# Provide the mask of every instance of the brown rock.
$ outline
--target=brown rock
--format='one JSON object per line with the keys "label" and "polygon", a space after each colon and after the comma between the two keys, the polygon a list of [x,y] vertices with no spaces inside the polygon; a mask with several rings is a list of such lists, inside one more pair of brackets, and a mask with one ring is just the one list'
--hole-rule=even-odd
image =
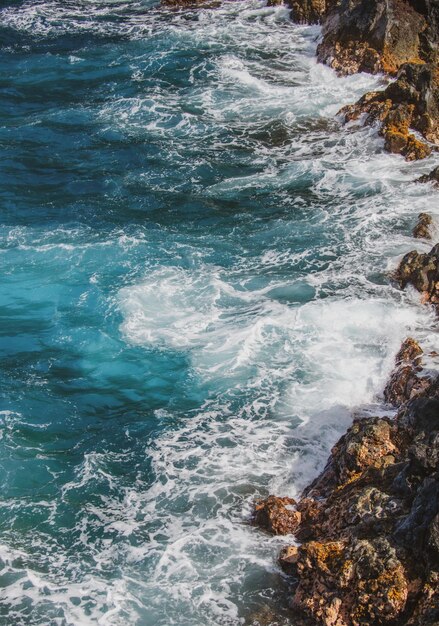
{"label": "brown rock", "polygon": [[274,496],[270,496],[264,500],[258,501],[255,506],[254,523],[269,532],[278,535],[283,535],[293,533],[297,530],[301,520],[301,513],[296,510],[296,501],[291,498],[282,498]]}
{"label": "brown rock", "polygon": [[320,23],[326,12],[327,6],[327,0],[289,0],[288,5],[292,8],[291,16],[293,20],[298,23],[309,24],[313,24]]}
{"label": "brown rock", "polygon": [[423,301],[432,303],[437,306],[439,303],[439,243],[428,253],[419,253],[416,251],[411,251],[404,256],[400,264],[393,277],[403,290],[409,283],[422,294]]}
{"label": "brown rock", "polygon": [[293,606],[315,620],[319,624],[338,626],[358,626],[362,624],[389,624],[403,612],[408,597],[408,587],[404,567],[397,557],[395,550],[385,538],[371,541],[361,540],[350,542],[309,542],[300,548],[297,566],[300,578],[293,600]]}
{"label": "brown rock", "polygon": [[[300,547],[290,546],[282,551],[280,565],[297,580],[293,601],[295,612],[295,625],[342,626],[432,626],[439,617],[438,593],[439,563],[439,375],[430,385],[423,398],[411,400],[402,407],[396,421],[385,418],[358,419],[334,447],[329,461],[321,476],[307,489],[297,508],[303,515],[296,535],[306,541]],[[404,342],[397,356],[397,365],[418,364],[422,351],[413,339]]]}
{"label": "brown rock", "polygon": [[[309,499],[327,497],[334,489],[338,489],[360,477],[363,471],[371,467],[378,469],[385,467],[389,459],[398,451],[394,440],[395,426],[391,421],[383,418],[366,418],[354,421],[353,425],[332,449],[330,459],[320,476],[304,491],[306,506],[310,509]],[[300,500],[297,509],[301,510],[303,500]],[[304,518],[311,518],[309,514],[302,513]],[[318,510],[314,515],[318,514]]]}
{"label": "brown rock", "polygon": [[380,92],[371,92],[362,97],[356,104],[345,107],[339,112],[345,122],[356,120],[363,116],[365,125],[378,124],[385,141],[385,149],[390,152],[403,155],[408,160],[415,160],[427,157],[432,151],[431,146],[417,139],[408,129],[412,128],[423,134],[426,139],[433,142],[439,142],[439,89],[438,72],[434,67],[423,64],[408,63],[401,67],[396,81]]}
{"label": "brown rock", "polygon": [[418,343],[411,338],[407,338],[403,343],[395,359],[395,367],[384,390],[384,397],[385,401],[395,406],[399,406],[411,399],[424,393],[430,385],[430,380],[426,377],[419,376],[421,369],[420,365],[423,352]]}
{"label": "brown rock", "polygon": [[433,571],[426,582],[419,591],[419,600],[412,616],[408,621],[406,626],[439,626],[439,572]]}
{"label": "brown rock", "polygon": [[287,546],[283,548],[279,556],[279,563],[284,572],[290,575],[295,575],[297,572],[297,567],[299,548],[296,546]]}
{"label": "brown rock", "polygon": [[431,215],[423,212],[418,215],[418,219],[417,223],[414,228],[412,233],[415,238],[431,239],[432,237],[431,230],[432,232],[433,219]]}

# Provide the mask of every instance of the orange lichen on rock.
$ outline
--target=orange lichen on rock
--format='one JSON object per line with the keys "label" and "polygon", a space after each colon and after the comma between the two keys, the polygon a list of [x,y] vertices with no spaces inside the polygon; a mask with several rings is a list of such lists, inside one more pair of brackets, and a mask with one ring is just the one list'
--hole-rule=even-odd
{"label": "orange lichen on rock", "polygon": [[430,66],[422,64],[407,64],[402,67],[395,82],[390,84],[384,91],[365,94],[356,104],[346,106],[341,109],[339,113],[345,123],[361,119],[365,125],[378,124],[380,133],[384,138],[385,150],[392,153],[403,155],[407,161],[423,159],[430,155],[433,148],[409,131],[413,128],[425,136],[428,141],[435,141],[439,136],[439,83],[437,79],[437,72]]}
{"label": "orange lichen on rock", "polygon": [[[439,463],[439,378],[423,377],[423,396],[399,398],[402,403],[396,420],[381,417],[358,419],[334,447],[326,467],[321,474],[306,490],[297,505],[270,500],[274,508],[286,506],[302,514],[294,534],[303,545],[285,547],[279,558],[279,564],[286,573],[291,575],[294,587],[292,602],[295,626],[304,626],[311,623],[320,626],[434,626],[439,618],[439,478],[437,471]],[[414,339],[406,339],[397,355],[395,372],[409,365],[418,372],[422,351]]]}

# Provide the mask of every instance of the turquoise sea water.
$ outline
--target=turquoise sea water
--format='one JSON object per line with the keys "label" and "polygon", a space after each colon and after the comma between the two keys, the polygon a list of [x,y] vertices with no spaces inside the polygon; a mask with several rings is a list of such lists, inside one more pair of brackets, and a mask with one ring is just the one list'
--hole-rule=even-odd
{"label": "turquoise sea water", "polygon": [[414,244],[409,234],[418,211],[438,212],[437,197],[429,186],[411,182],[435,164],[434,158],[414,165],[384,153],[376,129],[342,128],[334,117],[340,107],[383,83],[383,78],[364,75],[342,78],[313,60],[319,28],[293,26],[284,7],[267,8],[258,0],[225,3],[221,8],[179,12],[162,9],[150,1],[32,0],[0,3],[0,262],[0,388],[0,623],[5,626],[42,625],[200,626],[253,624],[255,611],[268,606],[287,616],[288,588],[276,565],[276,551],[285,541],[271,538],[248,525],[253,500],[270,492],[295,496],[322,465],[331,445],[350,423],[354,410],[381,411],[379,395],[401,339],[409,332],[423,338],[432,318],[411,292],[402,294],[389,285],[386,274]]}

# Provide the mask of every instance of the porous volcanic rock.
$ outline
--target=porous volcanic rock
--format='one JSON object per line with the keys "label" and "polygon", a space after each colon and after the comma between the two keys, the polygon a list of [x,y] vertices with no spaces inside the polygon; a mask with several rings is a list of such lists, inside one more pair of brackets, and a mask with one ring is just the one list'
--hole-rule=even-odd
{"label": "porous volcanic rock", "polygon": [[264,529],[274,534],[288,534],[296,531],[301,519],[301,515],[296,509],[296,502],[293,498],[270,496],[267,499],[258,501],[255,506],[254,523]]}
{"label": "porous volcanic rock", "polygon": [[[437,626],[439,616],[439,377],[429,381],[423,397],[413,398],[401,406],[396,419],[380,417],[358,419],[334,447],[328,462],[321,475],[306,489],[302,498],[290,506],[302,514],[295,534],[302,545],[285,547],[278,560],[285,572],[292,575],[293,592],[292,597],[295,625],[313,624],[321,626]],[[414,340],[406,340],[398,354],[397,363],[416,363],[422,352]]]}
{"label": "porous volcanic rock", "polygon": [[317,51],[319,61],[327,64],[341,74],[351,74],[363,71],[371,73],[383,72],[395,74],[402,65],[409,62],[428,63],[437,66],[438,60],[439,25],[439,3],[435,0],[288,0],[287,4],[292,8],[292,19],[300,23],[322,23],[322,40]]}
{"label": "porous volcanic rock", "polygon": [[327,0],[289,0],[288,5],[292,8],[291,17],[295,22],[305,24],[313,24],[320,23],[327,10],[328,2]]}
{"label": "porous volcanic rock", "polygon": [[414,61],[436,63],[437,59],[437,31],[438,11],[437,2],[432,0],[339,0],[328,3],[322,21],[322,41],[318,48],[318,59],[342,74],[350,74],[362,71],[372,73],[385,72],[394,74],[405,63]]}
{"label": "porous volcanic rock", "polygon": [[429,143],[439,145],[439,79],[438,56],[439,28],[439,2],[435,0],[289,0],[293,19],[299,22],[313,23],[322,21],[322,40],[317,49],[318,60],[328,65],[341,74],[351,74],[361,72],[377,73],[382,72],[397,76],[397,80],[382,91],[366,93],[356,104],[345,107],[341,112],[345,121],[360,119],[368,125],[378,123],[385,142],[385,149],[392,153],[401,154],[408,160],[423,159],[431,154],[432,146],[418,138],[410,129],[419,132]]}
{"label": "porous volcanic rock", "polygon": [[372,540],[364,539],[320,543],[316,541],[305,543],[299,550],[297,569],[300,581],[293,598],[293,608],[313,617],[320,624],[342,626],[365,624],[383,624],[390,623],[404,611],[409,591],[409,583],[406,576],[404,566],[398,558],[395,548],[384,538],[380,537]]}

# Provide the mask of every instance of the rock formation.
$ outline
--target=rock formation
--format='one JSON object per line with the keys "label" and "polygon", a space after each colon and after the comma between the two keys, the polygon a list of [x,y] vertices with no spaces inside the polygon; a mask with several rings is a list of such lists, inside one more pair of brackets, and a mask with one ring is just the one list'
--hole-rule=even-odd
{"label": "rock formation", "polygon": [[423,212],[418,215],[418,220],[412,232],[413,237],[417,238],[432,239],[433,220],[432,215]]}
{"label": "rock formation", "polygon": [[386,151],[402,154],[407,160],[424,158],[432,152],[432,147],[419,140],[410,132],[410,128],[416,130],[432,143],[439,143],[439,75],[436,69],[429,65],[409,63],[400,68],[396,81],[392,83],[383,91],[366,93],[356,104],[344,107],[340,112],[344,122],[358,120],[362,116],[362,123],[367,125],[380,124],[380,133],[384,138]]}
{"label": "rock formation", "polygon": [[327,10],[328,0],[289,0],[288,5],[292,8],[291,16],[293,20],[298,23],[309,24],[313,24],[320,23]]}
{"label": "rock formation", "polygon": [[[395,420],[381,417],[358,419],[334,447],[327,465],[320,476],[311,484],[295,507],[300,516],[300,523],[285,527],[285,532],[293,532],[302,545],[285,547],[280,556],[280,564],[293,579],[292,606],[297,626],[310,623],[324,626],[437,625],[439,617],[439,384],[436,378],[423,388],[424,395],[403,404]],[[410,339],[403,346],[398,356],[400,361],[412,361],[420,356],[417,344]]]}
{"label": "rock formation", "polygon": [[427,183],[427,182],[431,182],[435,184],[439,184],[439,166],[433,170],[433,171],[426,175],[421,176],[418,180],[418,182]]}
{"label": "rock formation", "polygon": [[408,62],[436,62],[437,49],[432,44],[437,41],[437,33],[432,26],[437,17],[437,7],[435,1],[383,0],[341,0],[330,4],[322,21],[323,39],[318,49],[318,59],[344,75],[363,71],[372,73],[383,72],[394,74],[400,66]]}
{"label": "rock formation", "polygon": [[384,390],[384,398],[386,402],[398,407],[413,398],[423,394],[429,388],[430,382],[429,378],[419,374],[422,372],[421,363],[421,359],[423,352],[418,343],[411,338],[407,338],[403,343],[396,357],[396,366]]}
{"label": "rock formation", "polygon": [[284,535],[295,531],[300,523],[301,518],[300,514],[296,509],[296,501],[291,498],[280,498],[275,496],[271,496],[264,500],[257,502],[255,506],[255,523],[262,528],[276,535]]}
{"label": "rock formation", "polygon": [[344,108],[341,112],[346,122],[365,117],[365,124],[379,124],[381,133],[385,140],[385,149],[390,152],[401,154],[408,160],[425,158],[431,153],[432,147],[415,136],[409,129],[417,131],[430,143],[439,145],[439,80],[438,57],[439,23],[439,3],[435,0],[289,0],[293,19],[299,22],[315,23],[319,20],[322,24],[322,40],[317,50],[318,60],[327,64],[341,74],[351,74],[363,71],[371,73],[383,72],[397,76],[397,80],[382,91],[368,93],[355,104]]}
{"label": "rock formation", "polygon": [[437,244],[427,253],[420,253],[414,250],[406,254],[401,261],[399,266],[393,276],[394,280],[404,289],[408,285],[412,286],[421,293],[423,302],[430,302],[437,308],[439,305],[439,244]]}

